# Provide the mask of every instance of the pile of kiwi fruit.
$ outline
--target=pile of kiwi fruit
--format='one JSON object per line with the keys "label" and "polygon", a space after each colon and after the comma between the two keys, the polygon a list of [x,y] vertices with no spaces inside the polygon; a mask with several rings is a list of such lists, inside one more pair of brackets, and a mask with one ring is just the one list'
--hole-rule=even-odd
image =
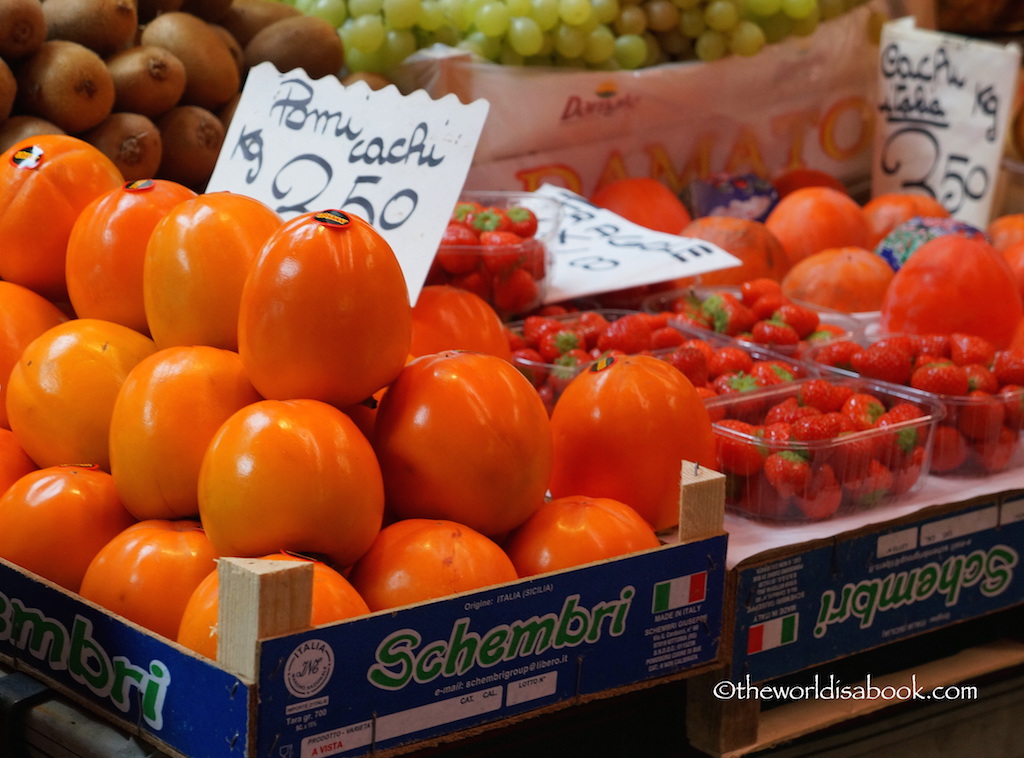
{"label": "pile of kiwi fruit", "polygon": [[[93,144],[113,160],[128,181],[157,177],[179,182],[198,192],[204,191],[215,164],[249,67],[268,60],[284,72],[301,66],[311,78],[334,76],[346,81],[343,45],[333,25],[277,0],[0,0],[0,152],[38,134],[69,134]],[[388,83],[382,80],[369,82],[374,87]]]}

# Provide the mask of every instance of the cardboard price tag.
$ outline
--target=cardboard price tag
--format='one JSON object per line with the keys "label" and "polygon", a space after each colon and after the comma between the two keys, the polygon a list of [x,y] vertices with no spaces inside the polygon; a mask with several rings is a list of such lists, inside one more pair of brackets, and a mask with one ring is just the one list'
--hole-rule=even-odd
{"label": "cardboard price tag", "polygon": [[904,18],[884,25],[879,60],[879,85],[871,188],[874,196],[887,192],[920,192],[936,198],[956,219],[984,229],[990,219],[1006,132],[1011,113],[1021,55],[1019,46],[998,44],[915,28],[914,18]]}
{"label": "cardboard price tag", "polygon": [[411,303],[416,301],[452,210],[462,190],[489,107],[482,99],[464,106],[453,94],[433,101],[423,90],[404,96],[393,85],[376,91],[361,81],[345,88],[335,76],[311,80],[301,68],[283,74],[268,62],[251,68],[206,191],[233,191],[263,201],[286,219],[305,213],[337,208],[357,215],[371,223],[393,248],[407,281]]}
{"label": "cardboard price tag", "polygon": [[633,223],[610,211],[597,207],[569,189],[544,184],[536,193],[559,200],[563,209],[561,225],[553,243],[554,262],[545,302],[550,303],[637,286],[658,283],[740,265],[739,259],[715,245],[701,240],[653,231]]}

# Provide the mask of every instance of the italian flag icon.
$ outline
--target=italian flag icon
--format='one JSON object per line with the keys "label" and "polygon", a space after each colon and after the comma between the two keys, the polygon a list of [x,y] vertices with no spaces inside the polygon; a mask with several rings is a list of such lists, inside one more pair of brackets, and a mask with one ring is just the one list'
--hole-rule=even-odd
{"label": "italian flag icon", "polygon": [[799,613],[794,613],[789,615],[773,619],[763,623],[751,626],[748,632],[747,653],[751,654],[761,652],[797,641],[797,629]]}
{"label": "italian flag icon", "polygon": [[707,581],[707,572],[701,572],[657,583],[654,587],[654,592],[652,613],[661,613],[681,607],[703,601],[706,597]]}

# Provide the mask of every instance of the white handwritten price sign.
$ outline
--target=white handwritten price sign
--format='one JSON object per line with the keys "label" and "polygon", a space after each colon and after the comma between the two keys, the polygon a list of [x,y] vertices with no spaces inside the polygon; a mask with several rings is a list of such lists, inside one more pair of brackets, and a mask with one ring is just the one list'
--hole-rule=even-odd
{"label": "white handwritten price sign", "polygon": [[544,184],[536,193],[559,200],[563,209],[562,221],[554,243],[554,263],[546,299],[549,303],[637,286],[662,282],[741,265],[739,259],[710,242],[650,230],[594,205],[567,189]]}
{"label": "white handwritten price sign", "polygon": [[872,174],[873,195],[889,192],[920,192],[935,198],[958,220],[983,228],[989,223],[1007,126],[1011,113],[1021,54],[1018,45],[1004,45],[916,28],[912,17],[886,23],[882,33],[879,64],[879,94]]}
{"label": "white handwritten price sign", "polygon": [[231,191],[261,200],[287,219],[307,212],[338,208],[358,215],[372,224],[391,245],[402,267],[413,304],[419,294],[447,222],[461,192],[488,110],[488,102],[479,100],[464,106],[453,94],[434,101],[422,90],[404,97],[393,85],[376,91],[361,81],[345,88],[335,76],[311,80],[301,68],[282,74],[269,62],[251,68],[206,191]]}

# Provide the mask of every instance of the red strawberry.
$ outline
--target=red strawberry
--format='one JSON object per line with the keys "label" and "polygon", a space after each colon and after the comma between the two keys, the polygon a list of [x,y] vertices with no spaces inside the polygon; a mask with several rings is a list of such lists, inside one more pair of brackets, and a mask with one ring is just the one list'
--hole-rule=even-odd
{"label": "red strawberry", "polygon": [[966,440],[960,431],[954,425],[942,423],[938,425],[933,432],[931,471],[938,474],[949,473],[958,469],[967,461],[969,450]]}
{"label": "red strawberry", "polygon": [[531,382],[535,388],[543,385],[547,378],[549,372],[543,367],[546,362],[539,353],[533,348],[525,347],[513,350],[512,355],[514,364]]}
{"label": "red strawberry", "polygon": [[471,214],[481,210],[483,206],[478,201],[464,200],[460,200],[455,206],[451,215],[451,220],[465,224],[467,217]]}
{"label": "red strawberry", "polygon": [[864,349],[861,345],[851,340],[840,339],[827,343],[816,349],[814,356],[814,360],[826,366],[852,371],[852,356]]}
{"label": "red strawberry", "polygon": [[921,349],[921,345],[920,338],[915,335],[904,335],[890,335],[879,339],[873,344],[877,346],[881,349],[899,349],[907,353],[913,358]]}
{"label": "red strawberry", "polygon": [[799,400],[802,405],[811,406],[822,412],[835,412],[841,410],[845,402],[853,393],[852,388],[819,378],[812,378],[802,384],[798,393]]}
{"label": "red strawberry", "polygon": [[764,296],[782,297],[788,300],[783,294],[781,284],[778,280],[766,277],[757,277],[742,282],[739,287],[741,301],[748,306],[752,306]]}
{"label": "red strawberry", "polygon": [[687,339],[679,330],[669,326],[661,326],[653,329],[651,334],[650,347],[651,350],[659,350],[677,347]]}
{"label": "red strawberry", "polygon": [[781,496],[788,497],[807,494],[807,489],[811,479],[811,468],[805,455],[794,451],[780,451],[771,453],[764,461],[763,466],[764,475],[770,483]]}
{"label": "red strawberry", "polygon": [[756,444],[753,440],[756,436],[757,428],[752,424],[736,419],[723,419],[716,424],[715,442],[718,462],[723,472],[748,476],[761,470],[764,458],[760,445]]}
{"label": "red strawberry", "polygon": [[541,335],[536,347],[537,351],[545,362],[553,363],[562,355],[572,350],[584,350],[585,344],[585,337],[573,328],[569,327],[564,327],[558,330],[550,330]]}
{"label": "red strawberry", "polygon": [[702,386],[707,384],[709,380],[708,360],[705,352],[692,344],[683,344],[676,348],[663,359],[681,371],[695,386]]}
{"label": "red strawberry", "polygon": [[772,360],[756,360],[751,367],[749,372],[759,386],[772,386],[793,381],[795,377],[792,366],[780,360],[770,359]]}
{"label": "red strawberry", "polygon": [[817,312],[806,306],[791,302],[781,305],[774,315],[775,318],[791,326],[801,339],[806,339],[819,328],[820,318]]}
{"label": "red strawberry", "polygon": [[625,315],[610,322],[603,332],[597,337],[596,348],[601,351],[619,350],[628,354],[634,354],[650,350],[652,329],[649,320],[641,313]]}
{"label": "red strawberry", "polygon": [[527,345],[536,348],[540,341],[542,334],[548,331],[561,331],[565,326],[565,322],[558,319],[544,316],[530,315],[523,320],[522,335]]}
{"label": "red strawberry", "polygon": [[828,518],[835,514],[842,503],[842,489],[830,465],[826,463],[814,469],[806,496],[794,498],[794,503],[804,516],[812,520],[820,520]]}
{"label": "red strawberry", "polygon": [[863,391],[854,393],[844,401],[841,412],[851,418],[856,429],[862,431],[874,427],[886,411],[885,405],[876,395]]}
{"label": "red strawberry", "polygon": [[751,354],[738,347],[726,345],[716,349],[708,364],[709,370],[712,378],[728,373],[747,372],[752,368],[754,362]]}
{"label": "red strawberry", "polygon": [[492,302],[495,309],[506,317],[510,314],[522,313],[535,304],[539,296],[538,284],[529,271],[523,268],[516,268],[506,275],[496,278],[493,285],[492,293]]}
{"label": "red strawberry", "polygon": [[890,493],[893,487],[894,479],[892,472],[877,459],[871,458],[868,463],[867,469],[862,477],[857,480],[843,483],[844,491],[857,508],[867,508],[874,507]]}
{"label": "red strawberry", "polygon": [[721,292],[708,297],[701,303],[701,310],[706,316],[710,317],[713,330],[719,333],[734,336],[749,331],[756,321],[754,313],[733,294],[726,292]]}
{"label": "red strawberry", "polygon": [[991,440],[996,438],[1004,424],[1006,413],[1005,406],[1001,400],[991,393],[976,390],[969,393],[964,402],[954,404],[954,410],[956,423],[961,432],[970,440]]}
{"label": "red strawberry", "polygon": [[969,387],[970,390],[979,390],[993,394],[999,390],[999,383],[994,373],[987,367],[981,364],[975,363],[964,364],[964,369],[967,374]]}
{"label": "red strawberry", "polygon": [[[732,503],[747,515],[756,518],[771,521],[786,521],[792,516],[792,499],[781,496],[762,475],[750,477],[738,477],[733,493],[727,492],[727,503]],[[729,483],[727,479],[727,488]]]}
{"label": "red strawberry", "polygon": [[771,347],[781,347],[785,348],[794,346],[800,341],[800,336],[793,327],[780,320],[770,319],[757,321],[751,328],[750,337],[753,342]]}
{"label": "red strawberry", "polygon": [[917,335],[917,352],[944,358],[950,357],[950,338],[948,334],[935,334]]}
{"label": "red strawberry", "polygon": [[833,439],[845,430],[852,430],[852,423],[848,418],[837,412],[830,412],[805,417],[792,422],[791,433],[792,439],[805,442]]}
{"label": "red strawberry", "polygon": [[510,222],[510,230],[524,238],[535,237],[538,227],[538,221],[536,216],[532,210],[523,206],[512,206],[505,210],[505,213]]}
{"label": "red strawberry", "polygon": [[604,314],[591,310],[587,310],[579,313],[575,320],[575,327],[586,336],[586,349],[590,350],[596,347],[598,338],[608,327],[609,321]]}
{"label": "red strawberry", "polygon": [[469,291],[477,295],[481,298],[489,302],[491,298],[491,277],[480,271],[474,270],[462,275],[455,276],[451,279],[450,284],[455,287]]}
{"label": "red strawberry", "polygon": [[776,294],[764,294],[751,303],[743,302],[748,305],[758,320],[769,319],[777,312],[779,308],[790,301],[788,297],[780,292]]}
{"label": "red strawberry", "polygon": [[870,461],[875,460],[874,455],[876,448],[875,440],[870,436],[857,431],[847,431],[837,435],[831,448],[822,451],[822,459],[830,463],[838,481],[845,486],[849,484],[854,484],[868,476]]}
{"label": "red strawberry", "polygon": [[932,393],[959,396],[966,395],[969,390],[969,385],[967,373],[965,369],[949,360],[927,362],[914,369],[910,381],[911,387]]}
{"label": "red strawberry", "polygon": [[952,333],[949,337],[951,360],[958,365],[965,365],[971,363],[980,364],[986,366],[991,366],[995,356],[995,346],[988,340],[979,336],[962,333]]}
{"label": "red strawberry", "polygon": [[738,371],[720,374],[711,380],[711,386],[718,395],[725,395],[735,393],[750,392],[760,388],[756,379],[746,372]]}
{"label": "red strawberry", "polygon": [[762,439],[770,446],[774,443],[786,443],[790,441],[791,437],[791,424],[787,421],[781,421],[768,423],[767,421],[763,425],[759,433]]}
{"label": "red strawberry", "polygon": [[997,351],[993,360],[992,367],[1000,386],[1008,384],[1024,385],[1024,349],[1011,348]]}
{"label": "red strawberry", "polygon": [[479,246],[479,238],[476,232],[463,224],[452,222],[447,225],[440,242],[440,246],[435,256],[436,263],[447,273],[456,275],[468,273],[476,268],[480,262],[479,250],[474,246]]}
{"label": "red strawberry", "polygon": [[822,412],[813,407],[801,405],[796,395],[788,397],[771,407],[765,415],[764,424],[769,425],[779,423],[791,424],[798,419],[810,416],[818,415]]}
{"label": "red strawberry", "polygon": [[520,266],[522,254],[521,246],[522,238],[509,231],[481,231],[480,236],[480,243],[485,249],[481,251],[481,260],[485,269],[492,274],[497,275],[507,274]]}
{"label": "red strawberry", "polygon": [[1018,432],[1024,429],[1024,387],[1013,384],[1007,384],[1000,388],[996,394],[1002,399],[1004,405],[1006,425],[1011,429]]}
{"label": "red strawberry", "polygon": [[1006,469],[1010,464],[1017,450],[1020,438],[1019,433],[1003,426],[994,438],[976,442],[972,452],[979,465],[988,473],[994,473]]}
{"label": "red strawberry", "polygon": [[910,454],[901,456],[890,462],[890,468],[893,474],[892,494],[897,495],[904,494],[910,490],[920,481],[923,470],[926,449],[922,446],[916,446]]}
{"label": "red strawberry", "polygon": [[860,375],[869,378],[904,385],[908,384],[912,371],[912,358],[911,353],[901,347],[880,342],[876,342],[852,355],[850,359],[851,368]]}
{"label": "red strawberry", "polygon": [[[479,232],[493,232],[498,231],[505,232],[511,230],[512,223],[503,209],[489,206],[467,213],[464,221],[471,227]],[[520,235],[515,235],[521,240]]]}
{"label": "red strawberry", "polygon": [[921,408],[911,402],[897,402],[879,418],[875,426],[880,429],[889,430],[888,434],[879,435],[876,439],[876,455],[880,460],[888,462],[902,455],[909,455],[914,448],[923,445],[926,426],[920,421],[926,414]]}

